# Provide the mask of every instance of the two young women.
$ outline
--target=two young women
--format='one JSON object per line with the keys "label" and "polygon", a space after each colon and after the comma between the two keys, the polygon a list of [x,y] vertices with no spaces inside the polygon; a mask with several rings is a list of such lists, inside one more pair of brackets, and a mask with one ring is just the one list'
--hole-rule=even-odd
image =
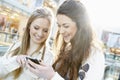
{"label": "two young women", "polygon": [[[41,62],[40,63],[41,65],[36,64],[28,60],[27,64],[27,68],[33,73],[39,77],[42,77],[48,80],[102,80],[104,72],[104,64],[105,60],[104,59],[104,55],[99,43],[95,37],[93,31],[89,22],[88,16],[86,10],[84,6],[80,1],[76,0],[66,0],[59,8],[56,15],[57,19],[58,29],[59,30],[57,35],[54,47],[55,45],[57,51],[55,51],[57,55],[57,57],[55,61],[52,66],[46,65],[45,63]],[[34,66],[34,68],[33,69],[30,65]]]}
{"label": "two young women", "polygon": [[[56,43],[54,46],[58,48],[56,49],[58,53],[53,53],[58,55],[55,61],[52,66],[49,65],[44,62],[40,62],[40,65],[36,64],[29,60],[27,61],[25,61],[26,63],[27,68],[24,67],[19,67],[21,68],[23,68],[19,70],[25,74],[18,73],[20,74],[16,76],[15,75],[15,74],[19,68],[14,70],[14,76],[12,76],[12,79],[10,80],[13,80],[13,77],[16,78],[18,79],[16,80],[32,80],[33,78],[32,79],[33,74],[35,77],[35,74],[37,78],[34,78],[35,79],[39,78],[40,79],[41,78],[49,80],[102,80],[102,79],[104,72],[104,55],[101,48],[95,38],[90,24],[89,21],[87,13],[83,4],[76,0],[67,0],[60,6],[57,12],[57,16],[58,32],[55,43]],[[25,32],[27,35],[29,34],[28,38],[24,35],[26,39],[23,38],[23,43],[20,48],[19,46],[19,50],[16,49],[14,53],[13,53],[9,55],[15,57],[16,53],[15,55],[16,52],[18,56],[20,54],[34,55],[33,52],[34,51],[35,53],[39,52],[39,48],[41,48],[44,46],[41,46],[42,44],[39,44],[37,47],[40,45],[40,46],[40,47],[34,50],[33,43],[36,42],[37,42],[36,46],[40,40],[40,43],[42,43],[46,40],[46,38],[42,39],[44,37],[43,36],[39,38],[38,34],[39,34],[41,30],[36,34],[33,34],[34,30],[30,30],[32,27],[32,24],[36,21],[38,17],[33,22],[29,21],[30,23],[32,23],[27,25],[30,26],[27,30],[27,27]],[[20,64],[23,66],[24,66],[24,57],[26,57],[27,56],[20,55],[20,56],[16,58],[17,62],[15,60],[15,62]],[[32,74],[32,76],[26,76],[25,75],[28,75],[27,71],[24,70],[30,70],[30,72],[28,72]],[[46,22],[46,24],[45,25],[48,23],[50,24],[48,18],[47,20],[45,18],[44,24]],[[26,45],[27,41],[29,43],[27,47]],[[41,18],[37,21],[40,23]],[[35,29],[38,29],[38,27],[35,27]],[[61,46],[57,44],[62,43],[61,44]],[[36,58],[35,56],[36,59],[40,53],[39,53]],[[31,66],[31,65],[35,67],[34,68],[32,67]],[[48,58],[51,58],[49,55]],[[44,31],[45,30],[46,33],[46,29],[43,30]],[[23,78],[24,75],[26,77]],[[46,21],[48,20],[48,22],[47,23]],[[41,57],[37,58],[40,59],[40,58]],[[49,26],[48,24],[47,27]],[[45,33],[44,36],[45,38]],[[51,60],[53,59],[48,59]],[[11,74],[13,75],[12,73],[9,74]]]}

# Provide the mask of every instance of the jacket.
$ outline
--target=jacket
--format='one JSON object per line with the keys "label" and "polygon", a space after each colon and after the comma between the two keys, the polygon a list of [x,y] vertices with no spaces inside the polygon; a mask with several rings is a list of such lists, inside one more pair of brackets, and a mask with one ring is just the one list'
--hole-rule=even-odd
{"label": "jacket", "polygon": [[[21,66],[17,63],[16,58],[17,56],[9,57],[5,56],[10,53],[9,52],[14,50],[18,47],[19,47],[21,43],[20,42],[16,42],[18,43],[12,45],[3,57],[0,58],[0,80],[14,80],[13,71],[20,67]],[[25,67],[23,67],[23,69],[21,73],[20,72],[20,76],[15,80],[46,80],[44,79],[38,78],[37,76],[32,73]],[[53,56],[52,52],[48,49],[46,48],[44,56],[44,58],[43,62],[47,64],[52,65],[53,61]],[[36,53],[29,57],[35,58],[39,58],[38,59],[43,55],[41,54],[43,50],[43,48],[37,53]]]}
{"label": "jacket", "polygon": [[[79,71],[78,75],[79,73],[78,78],[77,80],[103,80],[105,66],[105,62],[104,53],[102,51],[95,48],[91,48],[91,53],[89,57],[86,61],[83,62],[82,67],[85,67],[83,68],[80,67]],[[64,80],[66,79],[62,78],[56,71],[56,73],[51,80]],[[82,75],[81,72],[84,72],[85,74],[86,75]],[[88,70],[83,70],[84,68]]]}

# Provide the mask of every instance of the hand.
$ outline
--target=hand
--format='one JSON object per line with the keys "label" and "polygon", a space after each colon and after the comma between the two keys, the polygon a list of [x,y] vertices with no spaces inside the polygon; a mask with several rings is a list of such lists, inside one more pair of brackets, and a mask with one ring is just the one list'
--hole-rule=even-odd
{"label": "hand", "polygon": [[53,70],[52,66],[44,64],[43,62],[40,62],[40,65],[33,62],[29,60],[28,59],[26,64],[28,69],[33,73],[40,78],[43,78],[49,80],[55,75],[55,71]]}
{"label": "hand", "polygon": [[26,64],[26,59],[27,55],[18,55],[16,59],[16,61],[22,66],[20,67],[24,67]]}

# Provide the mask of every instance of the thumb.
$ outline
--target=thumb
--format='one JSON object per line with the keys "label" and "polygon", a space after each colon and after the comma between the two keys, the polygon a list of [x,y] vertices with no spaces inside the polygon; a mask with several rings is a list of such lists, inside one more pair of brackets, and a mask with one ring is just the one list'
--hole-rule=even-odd
{"label": "thumb", "polygon": [[41,61],[40,64],[42,66],[48,66],[46,64]]}

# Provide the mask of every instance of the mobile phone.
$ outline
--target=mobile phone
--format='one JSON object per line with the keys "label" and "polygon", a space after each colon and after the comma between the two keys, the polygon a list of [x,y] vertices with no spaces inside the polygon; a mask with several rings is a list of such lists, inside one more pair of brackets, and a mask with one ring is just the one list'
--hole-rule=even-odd
{"label": "mobile phone", "polygon": [[40,63],[37,59],[29,58],[31,57],[26,57],[26,60],[28,60],[28,59],[37,64],[41,64]]}

